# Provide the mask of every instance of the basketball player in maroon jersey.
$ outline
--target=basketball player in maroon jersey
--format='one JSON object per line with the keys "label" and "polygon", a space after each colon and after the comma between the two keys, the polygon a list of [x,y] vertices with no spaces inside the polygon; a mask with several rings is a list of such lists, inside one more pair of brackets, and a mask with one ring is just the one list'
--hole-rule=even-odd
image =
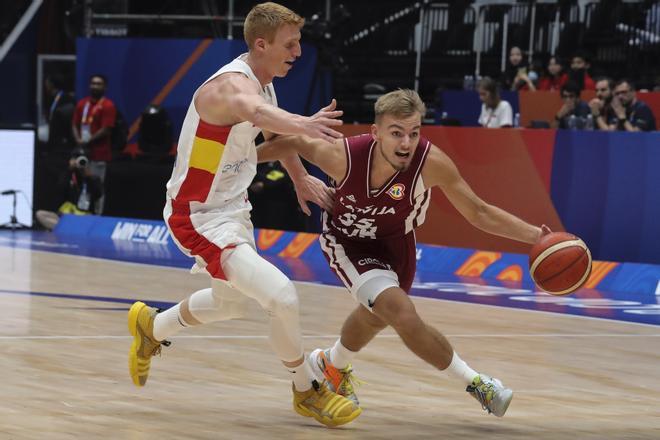
{"label": "basketball player in maroon jersey", "polygon": [[370,133],[338,140],[334,143],[303,137],[281,137],[263,144],[258,151],[260,161],[280,159],[287,154],[297,153],[320,168],[336,182],[335,205],[332,214],[324,213],[324,225],[320,241],[322,249],[332,269],[360,304],[349,316],[342,327],[341,335],[332,348],[315,350],[311,356],[318,375],[325,378],[338,393],[358,402],[353,387],[351,359],[388,324],[394,328],[408,348],[425,361],[463,382],[466,390],[479,401],[484,409],[499,417],[504,415],[514,394],[498,380],[476,372],[461,359],[444,336],[421,319],[408,295],[411,288],[416,268],[416,254],[414,229],[424,221],[432,187],[438,186],[460,213],[476,227],[489,233],[532,244],[549,231],[529,224],[506,212],[481,200],[466,183],[449,157],[420,135],[421,121],[426,109],[418,94],[411,90],[397,90],[380,97],[375,105],[375,120]]}

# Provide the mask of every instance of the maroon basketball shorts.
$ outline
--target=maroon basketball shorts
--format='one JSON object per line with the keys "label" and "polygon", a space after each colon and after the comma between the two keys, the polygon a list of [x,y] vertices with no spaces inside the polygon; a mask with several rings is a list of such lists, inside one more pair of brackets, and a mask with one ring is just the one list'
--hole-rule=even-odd
{"label": "maroon basketball shorts", "polygon": [[383,240],[355,241],[344,239],[329,231],[323,233],[320,237],[321,248],[331,268],[357,301],[371,310],[378,295],[388,288],[393,287],[399,287],[409,293],[414,278],[416,266],[416,244],[414,233],[410,233],[400,238]]}

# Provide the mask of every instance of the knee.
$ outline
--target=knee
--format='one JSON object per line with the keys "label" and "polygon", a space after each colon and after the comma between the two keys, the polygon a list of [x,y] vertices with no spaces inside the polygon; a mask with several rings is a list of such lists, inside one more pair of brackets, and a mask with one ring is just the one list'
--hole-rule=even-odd
{"label": "knee", "polygon": [[360,305],[360,309],[359,314],[362,321],[369,327],[375,330],[379,331],[383,329],[389,325],[386,322],[375,314],[365,308],[364,306]]}
{"label": "knee", "polygon": [[419,331],[419,327],[424,324],[413,306],[411,307],[401,307],[396,310],[391,311],[390,325],[399,333],[413,333]]}
{"label": "knee", "polygon": [[299,310],[299,299],[295,288],[291,281],[288,281],[272,298],[271,306],[268,308],[271,314],[280,317],[288,317],[294,315],[298,316]]}

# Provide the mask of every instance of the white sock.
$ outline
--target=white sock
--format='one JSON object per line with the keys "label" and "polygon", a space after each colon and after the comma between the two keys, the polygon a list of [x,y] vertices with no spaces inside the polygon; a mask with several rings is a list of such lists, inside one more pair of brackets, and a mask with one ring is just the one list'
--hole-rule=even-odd
{"label": "white sock", "polygon": [[294,386],[297,391],[302,392],[309,390],[312,386],[312,381],[316,379],[312,372],[311,366],[309,364],[308,359],[305,355],[303,361],[299,366],[293,367],[286,367],[291,375]]}
{"label": "white sock", "polygon": [[451,376],[464,382],[466,386],[471,384],[473,380],[479,374],[472,369],[459,357],[455,351],[454,351],[451,363],[450,364],[445,371]]}
{"label": "white sock", "polygon": [[180,303],[162,312],[157,314],[154,320],[154,326],[153,333],[154,337],[157,341],[161,341],[177,333],[184,328],[189,327],[180,316],[180,307],[181,303]]}
{"label": "white sock", "polygon": [[341,339],[338,339],[333,346],[330,351],[330,361],[336,368],[340,369],[346,368],[353,358],[357,353],[352,351],[347,348],[341,343]]}

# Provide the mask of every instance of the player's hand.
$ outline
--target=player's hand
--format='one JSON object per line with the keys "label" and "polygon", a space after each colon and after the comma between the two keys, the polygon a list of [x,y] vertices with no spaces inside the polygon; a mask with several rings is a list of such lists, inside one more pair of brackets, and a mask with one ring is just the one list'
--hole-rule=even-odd
{"label": "player's hand", "polygon": [[538,238],[537,241],[539,240],[543,237],[553,232],[551,230],[547,225],[543,224],[540,228],[540,233]]}
{"label": "player's hand", "polygon": [[333,143],[336,139],[344,137],[341,133],[331,128],[331,127],[343,125],[342,119],[337,119],[343,115],[343,111],[335,109],[337,104],[335,99],[332,99],[331,103],[327,106],[320,109],[317,113],[310,117],[309,117],[305,127],[305,134],[313,138],[319,138],[331,143]]}
{"label": "player's hand", "polygon": [[315,177],[307,174],[305,177],[294,182],[297,198],[302,211],[307,215],[311,215],[311,211],[306,202],[312,202],[316,204],[324,210],[331,213],[334,205],[334,189],[327,187],[322,181]]}

